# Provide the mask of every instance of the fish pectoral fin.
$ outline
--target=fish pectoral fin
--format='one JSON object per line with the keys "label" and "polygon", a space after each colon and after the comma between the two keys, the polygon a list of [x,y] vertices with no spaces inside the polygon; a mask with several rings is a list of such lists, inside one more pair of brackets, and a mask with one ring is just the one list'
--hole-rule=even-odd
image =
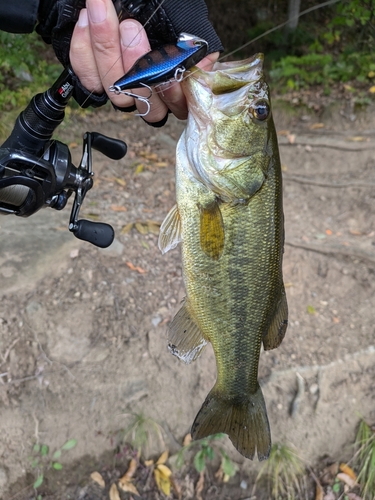
{"label": "fish pectoral fin", "polygon": [[284,286],[282,286],[281,293],[278,305],[275,313],[270,325],[268,332],[264,335],[263,340],[263,345],[265,350],[270,350],[278,347],[281,343],[285,335],[288,323],[288,309],[285,291]]}
{"label": "fish pectoral fin", "polygon": [[188,309],[188,303],[186,300],[173,319],[169,327],[168,342],[168,348],[171,353],[187,364],[188,364],[196,360],[199,356],[208,342],[204,337],[199,327],[192,317]]}
{"label": "fish pectoral fin", "polygon": [[164,254],[170,250],[174,248],[182,241],[181,226],[181,221],[180,216],[177,205],[174,205],[167,215],[162,224],[160,230],[158,244],[160,251]]}
{"label": "fish pectoral fin", "polygon": [[250,394],[242,401],[233,401],[224,395],[214,387],[208,395],[196,417],[191,430],[192,437],[196,440],[218,433],[226,433],[238,451],[247,458],[253,459],[256,453],[259,460],[264,460],[269,457],[271,446],[271,441],[270,430],[265,402],[263,396],[260,386],[258,385],[255,394]]}
{"label": "fish pectoral fin", "polygon": [[225,236],[224,231],[224,225],[222,216],[218,202],[215,200],[206,206],[198,205],[200,212],[200,245],[205,254],[214,260],[218,260],[223,252]]}

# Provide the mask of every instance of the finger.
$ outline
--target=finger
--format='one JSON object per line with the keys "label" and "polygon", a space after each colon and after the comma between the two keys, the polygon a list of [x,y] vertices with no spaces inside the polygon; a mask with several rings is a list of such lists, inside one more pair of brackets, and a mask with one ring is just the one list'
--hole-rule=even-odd
{"label": "finger", "polygon": [[81,9],[78,21],[75,26],[72,37],[70,47],[70,60],[73,70],[79,79],[83,86],[87,88],[91,92],[102,93],[103,89],[91,45],[90,30],[89,31],[87,9]]}
{"label": "finger", "polygon": [[92,49],[102,86],[109,97],[114,104],[125,107],[133,105],[134,101],[129,97],[119,96],[108,91],[109,87],[119,78],[124,74],[124,69],[122,59],[118,18],[112,0],[87,0],[86,5],[87,9]]}
{"label": "finger", "polygon": [[[143,55],[151,50],[147,35],[142,25],[138,22],[132,19],[124,20],[120,25],[123,65],[125,72],[129,71],[136,61]],[[149,123],[157,122],[163,119],[168,112],[168,108],[159,97],[154,90],[149,100],[150,106],[150,111],[145,118]],[[134,94],[142,96],[146,98],[150,97],[150,91],[146,88],[131,89]],[[140,114],[147,112],[147,105],[140,100],[135,99],[135,103]]]}

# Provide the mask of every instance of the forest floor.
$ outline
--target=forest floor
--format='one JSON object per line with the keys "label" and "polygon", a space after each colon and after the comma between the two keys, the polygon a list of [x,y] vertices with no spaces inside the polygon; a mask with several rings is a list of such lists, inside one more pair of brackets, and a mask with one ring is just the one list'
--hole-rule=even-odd
{"label": "forest floor", "polygon": [[[214,356],[208,348],[193,366],[185,366],[166,349],[166,328],[184,295],[179,249],[162,256],[157,245],[158,227],[175,201],[174,165],[175,147],[184,124],[171,117],[163,129],[152,129],[137,118],[106,109],[71,118],[59,131],[59,139],[71,145],[75,165],[79,162],[82,132],[95,130],[128,142],[128,153],[124,159],[116,162],[94,153],[95,186],[87,196],[81,215],[112,224],[117,235],[111,248],[102,250],[74,238],[68,230],[69,208],[59,213],[46,208],[27,220],[9,216],[0,219],[0,499],[24,500],[36,497],[32,486],[40,473],[46,476],[38,492],[43,499],[104,499],[129,466],[129,455],[124,434],[135,414],[148,416],[162,428],[162,439],[155,439],[146,459],[166,450],[175,456],[216,376]],[[302,109],[274,103],[284,178],[284,203],[286,234],[284,273],[290,313],[287,335],[279,349],[261,354],[260,375],[274,441],[291,444],[312,468],[347,459],[354,455],[351,447],[360,417],[375,422],[375,349],[374,330],[375,298],[375,112],[370,108],[348,115],[341,101],[328,106],[319,117]],[[221,442],[233,463],[238,464],[238,473],[225,484],[208,468],[203,486],[190,459],[176,475],[184,498],[225,499],[268,498],[261,489],[253,492],[253,478],[260,465],[243,459],[225,439]],[[144,499],[161,498],[151,478],[151,467],[142,467],[135,476],[135,483]],[[61,455],[62,470],[53,470],[49,456],[71,438],[78,444]],[[51,452],[32,465],[30,461],[35,443],[46,444]],[[105,488],[89,477],[93,471],[100,472]],[[130,494],[119,491],[120,499],[130,498]]]}

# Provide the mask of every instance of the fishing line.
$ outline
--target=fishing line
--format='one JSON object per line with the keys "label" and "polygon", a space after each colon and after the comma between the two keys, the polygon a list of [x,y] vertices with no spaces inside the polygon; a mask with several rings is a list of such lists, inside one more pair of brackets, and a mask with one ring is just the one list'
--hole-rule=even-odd
{"label": "fishing line", "polygon": [[[299,18],[311,12],[327,6],[332,5],[336,3],[341,0],[329,0],[316,6],[311,7],[301,12],[297,15],[292,17],[286,21],[270,29],[246,43],[237,48],[231,52],[222,56],[218,58],[217,63],[241,50],[262,38],[275,31],[287,25],[291,21]],[[196,72],[200,69],[195,69],[197,70],[190,71],[188,75],[182,78],[182,81],[192,76]],[[176,82],[170,82],[170,88],[178,83]],[[155,93],[162,93],[162,90],[156,90],[155,88]]]}

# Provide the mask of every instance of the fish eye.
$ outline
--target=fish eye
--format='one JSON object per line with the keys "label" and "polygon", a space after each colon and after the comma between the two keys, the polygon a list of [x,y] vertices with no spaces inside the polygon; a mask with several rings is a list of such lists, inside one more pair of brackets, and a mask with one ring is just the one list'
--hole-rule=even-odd
{"label": "fish eye", "polygon": [[260,100],[256,102],[251,106],[250,111],[254,118],[258,120],[263,121],[267,119],[270,113],[270,108],[268,102],[264,100]]}

